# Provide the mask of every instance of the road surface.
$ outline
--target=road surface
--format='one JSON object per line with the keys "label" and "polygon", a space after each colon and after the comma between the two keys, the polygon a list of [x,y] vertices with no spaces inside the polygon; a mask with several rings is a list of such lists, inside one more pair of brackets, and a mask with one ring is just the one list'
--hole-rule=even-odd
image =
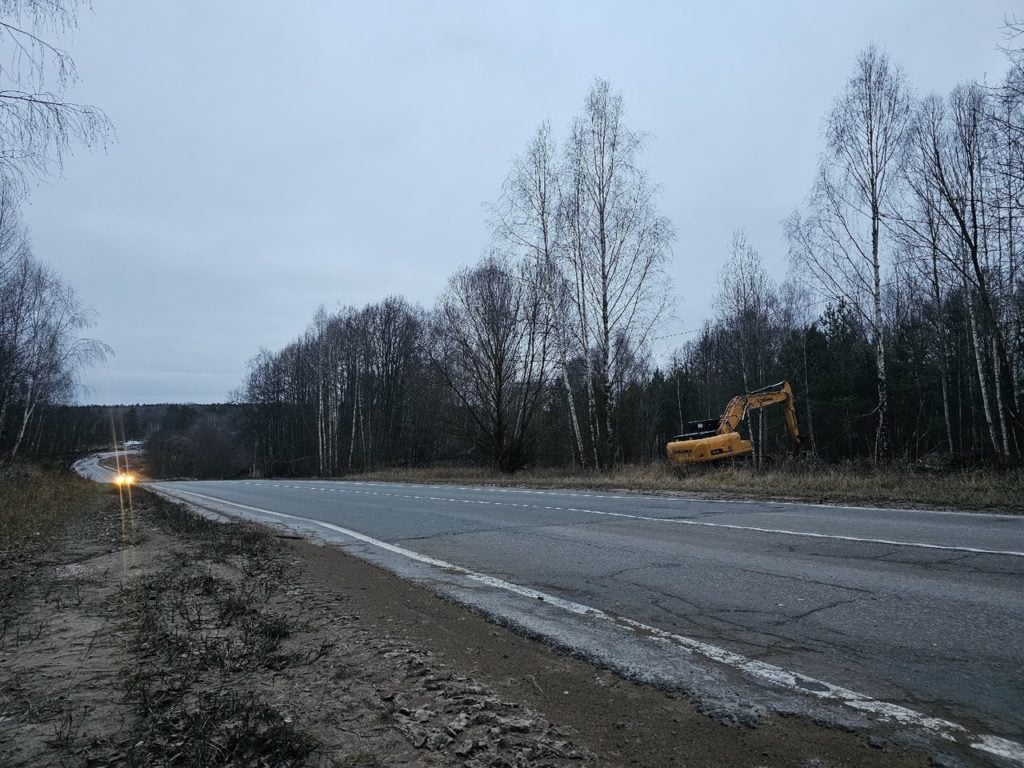
{"label": "road surface", "polygon": [[103,483],[111,483],[115,482],[118,472],[104,464],[109,464],[117,457],[122,468],[134,464],[135,459],[138,455],[138,451],[108,451],[89,455],[75,462],[72,467],[75,472],[84,478]]}
{"label": "road surface", "polygon": [[[764,502],[716,501],[622,494],[324,481],[155,482],[153,488],[223,512],[283,524],[341,542],[348,548],[416,579],[450,584],[450,593],[563,645],[579,648],[640,678],[664,683],[676,674],[689,693],[719,686],[709,701],[730,701],[721,688],[750,682],[765,689],[760,703],[748,689],[734,699],[793,712],[793,691],[841,703],[859,715],[882,716],[950,738],[967,738],[972,747],[1024,762],[1024,516],[874,509]],[[588,627],[604,622],[644,647],[627,660],[628,645]],[[671,645],[683,660],[658,666],[657,652]]]}

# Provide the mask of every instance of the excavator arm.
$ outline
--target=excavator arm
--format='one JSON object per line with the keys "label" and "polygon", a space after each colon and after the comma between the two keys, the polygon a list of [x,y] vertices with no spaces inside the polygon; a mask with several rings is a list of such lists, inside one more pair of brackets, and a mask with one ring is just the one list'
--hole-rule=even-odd
{"label": "excavator arm", "polygon": [[738,418],[733,421],[733,413],[730,409],[735,401],[739,400],[744,401],[746,410],[755,410],[781,402],[784,406],[784,414],[788,434],[796,443],[800,443],[800,435],[797,423],[797,418],[792,389],[788,381],[783,381],[777,384],[749,394],[735,397],[731,400],[722,419],[719,428],[720,432],[725,424],[725,418],[729,417],[731,426],[727,431],[735,431],[744,415],[741,411]]}

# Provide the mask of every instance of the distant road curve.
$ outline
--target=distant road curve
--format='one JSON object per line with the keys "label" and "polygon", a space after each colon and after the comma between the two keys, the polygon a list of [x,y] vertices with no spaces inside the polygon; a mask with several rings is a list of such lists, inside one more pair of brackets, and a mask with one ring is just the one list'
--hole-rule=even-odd
{"label": "distant road curve", "polygon": [[113,483],[117,475],[116,471],[103,466],[102,461],[116,457],[128,457],[130,462],[132,456],[136,456],[136,452],[114,451],[92,454],[75,462],[72,466],[73,471],[85,478],[103,483]]}

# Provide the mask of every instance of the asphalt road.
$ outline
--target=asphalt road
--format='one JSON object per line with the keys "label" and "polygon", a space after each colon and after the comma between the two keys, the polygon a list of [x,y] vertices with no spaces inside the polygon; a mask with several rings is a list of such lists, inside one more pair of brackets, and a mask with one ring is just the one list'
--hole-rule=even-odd
{"label": "asphalt road", "polygon": [[82,477],[101,483],[114,483],[118,473],[114,469],[104,466],[104,462],[110,463],[115,457],[119,457],[120,466],[125,467],[130,465],[134,467],[135,459],[138,454],[134,451],[129,452],[123,451],[110,451],[90,455],[75,462],[72,469]]}
{"label": "asphalt road", "polygon": [[714,501],[617,494],[314,481],[156,483],[157,488],[215,498],[246,507],[327,522],[374,539],[715,646],[804,675],[1018,742],[1024,739],[1024,516],[871,509],[779,503]]}

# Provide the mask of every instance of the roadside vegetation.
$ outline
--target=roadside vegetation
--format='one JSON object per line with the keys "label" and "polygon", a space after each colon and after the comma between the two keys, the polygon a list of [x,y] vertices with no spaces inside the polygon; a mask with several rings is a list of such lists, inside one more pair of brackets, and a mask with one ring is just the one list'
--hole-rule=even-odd
{"label": "roadside vegetation", "polygon": [[260,673],[272,674],[296,665],[309,665],[330,650],[331,644],[280,646],[297,632],[293,620],[267,606],[279,589],[288,566],[273,535],[265,530],[235,525],[218,525],[136,490],[134,505],[122,505],[117,490],[64,473],[17,465],[0,470],[0,655],[0,717],[8,734],[0,748],[0,764],[36,766],[64,764],[149,766],[268,765],[302,764],[322,743],[298,729],[267,698]]}
{"label": "roadside vegetation", "polygon": [[[96,665],[85,660],[84,647],[93,648],[102,627],[104,610],[91,599],[92,582],[82,563],[121,549],[132,537],[123,527],[116,493],[73,475],[22,464],[0,467],[0,653],[0,721],[4,722],[5,738],[0,741],[0,763],[7,765],[55,765],[88,760],[90,745],[80,740],[86,721],[101,720],[111,713],[106,705],[115,689],[113,680],[108,681],[109,688],[100,692],[66,682],[75,663],[80,679],[97,673]],[[105,661],[99,646],[91,661]]]}
{"label": "roadside vegetation", "polygon": [[[710,312],[700,327],[674,333],[664,322],[673,309],[667,278],[675,239],[671,223],[659,207],[656,179],[643,168],[649,144],[641,128],[631,126],[624,96],[597,78],[566,125],[539,124],[494,190],[486,258],[457,270],[430,307],[391,295],[361,307],[320,308],[291,344],[253,356],[231,404],[82,408],[61,405],[79,369],[104,351],[76,338],[88,318],[68,306],[63,338],[74,364],[41,389],[39,375],[20,361],[39,360],[38,341],[50,338],[52,311],[24,313],[43,306],[56,284],[22,257],[26,234],[11,211],[0,230],[0,293],[16,311],[0,312],[0,338],[0,462],[18,456],[65,462],[74,449],[145,437],[146,462],[153,477],[473,477],[490,482],[979,509],[1020,509],[1024,440],[1024,283],[1021,278],[1024,170],[1024,51],[1015,42],[1006,49],[1006,71],[989,87],[967,82],[947,94],[918,94],[895,58],[870,45],[861,52],[823,122],[821,161],[806,202],[786,222],[783,235],[791,266],[787,275],[771,275],[741,228],[721,247],[721,278],[706,291]],[[784,380],[793,386],[800,436],[799,451],[786,435],[780,412],[752,411],[739,429],[753,446],[753,466],[674,469],[664,463],[665,445],[696,421],[715,421],[731,397]],[[1024,26],[1010,21],[1007,39],[1023,40]],[[864,157],[877,157],[882,165],[862,168]]]}
{"label": "roadside vegetation", "polygon": [[135,732],[124,756],[131,765],[181,764],[186,765],[298,765],[321,745],[301,729],[261,690],[266,677],[294,665],[308,664],[322,657],[332,646],[283,648],[283,643],[297,633],[292,618],[271,608],[270,599],[282,589],[287,566],[274,535],[262,528],[215,523],[147,494],[145,503],[149,518],[165,533],[192,543],[193,548],[184,549],[177,541],[167,553],[162,567],[141,575],[123,588],[126,624],[130,625],[129,644],[134,662],[123,672],[123,698],[136,715]]}
{"label": "roadside vegetation", "polygon": [[117,518],[107,510],[109,500],[98,492],[95,484],[69,474],[22,463],[0,467],[0,608],[3,612],[3,639],[7,638],[7,630],[32,594],[40,590],[44,593],[53,585],[39,582],[36,577],[39,564],[54,558],[66,558],[79,541],[111,541],[116,532]]}

